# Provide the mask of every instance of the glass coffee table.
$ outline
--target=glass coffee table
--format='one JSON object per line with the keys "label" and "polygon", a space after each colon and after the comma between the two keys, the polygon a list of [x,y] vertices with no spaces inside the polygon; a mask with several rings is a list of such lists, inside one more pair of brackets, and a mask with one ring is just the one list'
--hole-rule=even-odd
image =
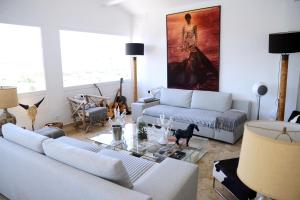
{"label": "glass coffee table", "polygon": [[165,145],[158,144],[158,140],[160,136],[159,130],[152,127],[147,127],[147,133],[148,138],[144,140],[139,140],[136,133],[136,125],[131,123],[126,125],[124,129],[123,127],[122,140],[118,141],[113,140],[112,130],[107,130],[100,133],[100,134],[89,139],[100,145],[105,145],[105,147],[118,151],[124,151],[134,156],[139,157],[153,161],[158,162],[158,163],[169,157],[182,160],[187,162],[196,163],[204,156],[207,150],[208,139],[203,138],[195,136],[192,137],[189,144],[189,148],[185,144],[185,140],[181,139],[182,144],[178,145],[175,143],[176,139],[174,136],[168,136],[169,143]]}

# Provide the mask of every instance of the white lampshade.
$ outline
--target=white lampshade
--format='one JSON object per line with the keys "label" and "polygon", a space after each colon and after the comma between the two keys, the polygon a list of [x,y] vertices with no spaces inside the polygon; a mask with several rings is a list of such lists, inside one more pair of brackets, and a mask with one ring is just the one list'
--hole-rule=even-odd
{"label": "white lampshade", "polygon": [[0,109],[6,108],[10,108],[15,107],[18,105],[17,88],[16,87],[4,86],[0,86]]}
{"label": "white lampshade", "polygon": [[[252,121],[245,124],[244,133],[237,174],[241,181],[250,188],[268,197],[278,200],[300,200],[300,125],[296,124],[278,121]],[[282,131],[286,128],[286,132]]]}

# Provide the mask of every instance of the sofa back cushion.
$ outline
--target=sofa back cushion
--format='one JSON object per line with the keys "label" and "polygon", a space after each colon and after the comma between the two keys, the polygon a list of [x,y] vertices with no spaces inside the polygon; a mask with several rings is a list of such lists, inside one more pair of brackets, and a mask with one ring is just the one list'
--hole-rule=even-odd
{"label": "sofa back cushion", "polygon": [[161,91],[160,104],[168,105],[172,106],[181,107],[190,108],[191,104],[191,100],[193,91],[191,90],[174,89],[162,88]]}
{"label": "sofa back cushion", "polygon": [[231,109],[232,101],[232,95],[229,93],[218,92],[206,91],[194,91],[192,97],[191,108],[196,108],[200,109],[211,110],[215,111],[224,112],[230,109]]}
{"label": "sofa back cushion", "polygon": [[76,168],[83,171],[90,173],[94,175],[111,181],[120,185],[128,188],[132,188],[133,186],[131,182],[128,174],[121,160],[116,159],[108,157],[103,155],[99,155],[93,152],[75,147],[52,139],[49,139],[43,142],[43,147],[46,155],[56,160]]}
{"label": "sofa back cushion", "polygon": [[34,151],[42,154],[44,153],[42,145],[42,142],[47,139],[49,138],[47,137],[22,128],[10,123],[8,123],[2,126],[2,133],[4,138],[10,141],[18,144],[22,146],[30,149]]}

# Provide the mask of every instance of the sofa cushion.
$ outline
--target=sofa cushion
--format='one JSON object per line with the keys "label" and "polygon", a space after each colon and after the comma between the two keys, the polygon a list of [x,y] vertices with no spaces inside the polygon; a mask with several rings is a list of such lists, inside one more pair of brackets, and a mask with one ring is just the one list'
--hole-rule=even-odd
{"label": "sofa cushion", "polygon": [[183,122],[188,124],[193,123],[194,123],[203,127],[215,128],[216,118],[219,116],[221,116],[222,112],[213,111],[209,110],[193,109],[186,109],[181,112],[179,112],[174,116],[174,120],[177,121]]}
{"label": "sofa cushion", "polygon": [[63,136],[56,139],[56,140],[69,145],[79,148],[94,152],[99,152],[103,147],[94,143],[90,143],[90,142],[83,141],[69,137],[65,136]]}
{"label": "sofa cushion", "polygon": [[232,95],[229,93],[218,92],[206,91],[194,91],[192,96],[191,107],[191,108],[195,108],[202,109],[211,110],[215,111],[224,112],[230,109],[232,104]]}
{"label": "sofa cushion", "polygon": [[36,152],[43,154],[44,152],[42,145],[42,142],[47,139],[49,138],[47,137],[22,128],[10,123],[8,123],[2,126],[2,133],[4,138],[10,141],[18,144],[25,147],[30,149]]}
{"label": "sofa cushion", "polygon": [[144,109],[143,114],[145,115],[154,116],[152,117],[157,117],[159,118],[161,114],[164,114],[166,118],[174,117],[177,114],[184,111],[184,110],[188,110],[186,108],[174,107],[175,106],[161,105],[157,105]]}
{"label": "sofa cushion", "polygon": [[87,172],[100,177],[111,181],[128,188],[132,188],[133,186],[129,178],[129,176],[121,160],[101,155],[101,156],[93,152],[78,148],[52,139],[48,139],[43,142],[43,147],[46,155],[54,159],[86,172]]}
{"label": "sofa cushion", "polygon": [[133,183],[138,179],[154,165],[155,163],[151,161],[142,158],[138,158],[128,154],[108,149],[103,149],[97,154],[101,155],[105,155],[113,158],[120,159],[125,167],[129,175],[131,182]]}
{"label": "sofa cushion", "polygon": [[192,95],[193,91],[191,90],[174,89],[162,88],[161,91],[160,103],[166,105],[180,107],[190,108],[191,104]]}

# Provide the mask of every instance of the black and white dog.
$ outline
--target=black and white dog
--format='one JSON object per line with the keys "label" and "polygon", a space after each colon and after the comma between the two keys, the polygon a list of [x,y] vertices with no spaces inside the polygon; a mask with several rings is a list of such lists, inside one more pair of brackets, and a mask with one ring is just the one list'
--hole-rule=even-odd
{"label": "black and white dog", "polygon": [[186,138],[186,146],[188,146],[190,138],[193,136],[193,132],[195,128],[198,132],[199,130],[199,129],[197,125],[195,124],[190,124],[187,128],[186,130],[179,129],[174,132],[174,136],[175,136],[177,140],[176,139],[176,144],[179,145],[179,142],[180,138]]}

